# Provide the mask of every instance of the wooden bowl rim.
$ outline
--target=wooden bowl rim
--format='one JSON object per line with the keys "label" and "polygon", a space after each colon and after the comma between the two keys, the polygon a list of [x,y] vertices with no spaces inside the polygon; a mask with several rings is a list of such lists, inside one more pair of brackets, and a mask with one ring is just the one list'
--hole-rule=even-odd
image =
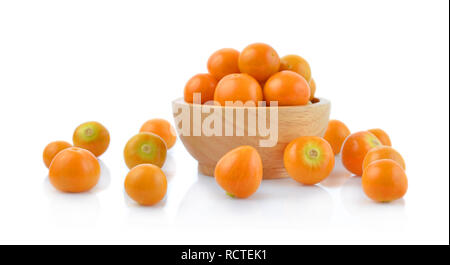
{"label": "wooden bowl rim", "polygon": [[289,106],[278,106],[276,107],[272,106],[260,107],[238,106],[232,106],[234,107],[227,106],[209,105],[205,104],[197,105],[199,104],[188,103],[184,101],[184,97],[180,97],[172,101],[173,104],[181,105],[196,106],[203,106],[213,108],[242,109],[242,108],[246,109],[259,108],[273,108],[292,109],[311,108],[322,105],[329,105],[330,101],[327,99],[321,97],[317,97],[318,100],[319,98],[319,102],[314,103],[305,105]]}

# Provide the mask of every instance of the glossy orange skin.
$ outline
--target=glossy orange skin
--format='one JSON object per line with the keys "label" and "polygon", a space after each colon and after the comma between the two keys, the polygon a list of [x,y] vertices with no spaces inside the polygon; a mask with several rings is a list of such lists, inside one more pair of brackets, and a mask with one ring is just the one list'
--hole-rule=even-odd
{"label": "glossy orange skin", "polygon": [[313,185],[320,182],[329,176],[334,167],[335,161],[333,151],[329,143],[321,137],[313,136],[304,136],[295,139],[288,144],[284,151],[284,165],[290,177],[299,182],[306,185]]}
{"label": "glossy orange skin", "polygon": [[266,44],[262,43],[255,43],[250,45],[243,49],[239,57],[238,63],[240,72],[249,74],[250,75],[260,82],[264,82],[272,75],[279,71],[280,65],[280,59],[276,51],[270,46]]}
{"label": "glossy orange skin", "polygon": [[346,138],[351,133],[347,126],[342,122],[338,120],[330,120],[326,131],[323,138],[329,142],[332,148],[335,155],[337,155],[340,153],[342,145]]}
{"label": "glossy orange skin", "polygon": [[91,152],[97,157],[103,154],[107,149],[109,145],[110,141],[110,135],[107,129],[101,124],[99,122],[91,121],[92,122],[87,122],[80,125],[75,129],[73,136],[73,142],[74,146],[89,150]]}
{"label": "glossy orange skin", "polygon": [[264,98],[269,106],[270,101],[278,101],[278,106],[288,106],[305,105],[309,103],[310,95],[310,90],[309,86],[307,82],[303,77],[296,73],[291,71],[282,71],[275,74],[269,78],[265,84],[263,92],[264,94]]}
{"label": "glossy orange skin", "polygon": [[131,169],[127,175],[124,183],[125,189],[130,198],[131,198],[139,204],[145,206],[149,206],[153,205],[157,203],[163,199],[166,193],[167,189],[167,180],[165,175],[162,170],[158,167],[154,165],[150,164],[141,164]]}
{"label": "glossy orange skin", "polygon": [[376,136],[369,132],[364,131],[354,133],[347,137],[343,144],[341,152],[342,162],[345,168],[352,173],[358,176],[361,176],[363,172],[363,161],[366,154],[373,148],[381,145],[381,143]]}
{"label": "glossy orange skin", "polygon": [[98,160],[90,151],[76,147],[70,147],[61,151],[56,155],[51,164],[49,170],[49,175],[50,183],[57,189],[61,191],[75,193],[88,191],[94,187],[98,182],[101,170]]}
{"label": "glossy orange skin", "polygon": [[382,159],[370,163],[362,175],[362,186],[366,195],[373,200],[380,202],[387,202],[402,198],[406,194],[408,186],[408,180],[405,172],[398,163],[390,159]]}
{"label": "glossy orange skin", "polygon": [[240,73],[238,62],[240,53],[236,50],[231,48],[224,48],[215,52],[210,56],[208,60],[207,65],[208,72],[214,76],[218,80],[222,79],[224,76],[235,73]]}
{"label": "glossy orange skin", "polygon": [[310,94],[310,100],[312,101],[314,99],[316,91],[316,83],[314,79],[312,77],[310,81],[309,80]]}
{"label": "glossy orange skin", "polygon": [[250,146],[240,146],[228,152],[220,159],[216,165],[214,175],[217,183],[231,196],[241,198],[246,198],[255,193],[261,183],[263,174],[263,167],[261,158],[256,149]]}
{"label": "glossy orange skin", "polygon": [[141,164],[153,164],[159,167],[163,166],[166,158],[167,148],[165,141],[159,136],[153,133],[145,132],[141,132],[130,138],[126,145],[124,149],[124,158],[125,162],[129,169]]}
{"label": "glossy orange skin", "polygon": [[280,71],[287,70],[293,71],[299,74],[306,79],[307,82],[310,82],[311,78],[311,69],[309,64],[303,57],[296,55],[287,55],[283,57],[282,57],[280,61]]}
{"label": "glossy orange skin", "polygon": [[52,161],[55,156],[61,151],[72,146],[70,143],[63,141],[55,141],[50,143],[45,147],[45,148],[43,152],[43,160],[47,168],[49,168]]}
{"label": "glossy orange skin", "polygon": [[390,146],[392,146],[390,138],[386,132],[381,129],[377,128],[375,129],[373,129],[367,130],[376,136],[380,141],[383,145]]}
{"label": "glossy orange skin", "polygon": [[243,103],[250,101],[254,102],[256,107],[258,102],[263,100],[263,94],[262,89],[260,85],[254,78],[247,74],[232,74],[226,76],[220,80],[216,88],[214,96],[214,100],[220,104],[220,105],[225,106],[226,101],[233,101],[231,102],[240,101]]}
{"label": "glossy orange skin", "polygon": [[213,100],[214,96],[214,92],[217,85],[217,81],[212,74],[207,73],[205,74],[198,74],[193,76],[186,84],[184,90],[184,100],[189,103],[193,103],[194,99],[194,93],[201,93],[201,103],[204,104],[205,102]]}
{"label": "glossy orange skin", "polygon": [[175,143],[177,138],[175,130],[173,126],[167,121],[163,119],[151,119],[144,123],[140,129],[140,132],[147,132],[156,134],[162,138],[165,142],[167,146],[167,149],[170,149]]}
{"label": "glossy orange skin", "polygon": [[406,166],[404,160],[400,154],[400,153],[396,151],[396,150],[389,146],[380,146],[372,149],[367,153],[364,159],[363,164],[363,169],[366,169],[369,164],[377,160],[386,159],[390,159],[396,162],[405,170]]}

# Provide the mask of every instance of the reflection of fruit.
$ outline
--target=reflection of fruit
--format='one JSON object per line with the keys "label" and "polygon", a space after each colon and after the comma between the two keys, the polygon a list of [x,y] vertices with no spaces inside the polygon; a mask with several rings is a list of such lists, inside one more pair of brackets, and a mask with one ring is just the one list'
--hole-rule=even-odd
{"label": "reflection of fruit", "polygon": [[142,164],[135,167],[130,170],[126,177],[124,186],[127,193],[131,198],[141,205],[149,206],[157,203],[163,199],[166,193],[167,189],[167,182],[166,177],[162,170],[158,167],[154,165],[150,164]]}
{"label": "reflection of fruit", "polygon": [[264,97],[268,105],[272,101],[278,101],[278,106],[287,106],[304,105],[308,104],[310,96],[310,91],[309,86],[307,82],[303,77],[296,73],[291,71],[282,71],[275,74],[269,78],[265,84],[263,92],[264,93]]}
{"label": "reflection of fruit", "polygon": [[45,147],[45,148],[43,152],[43,159],[45,164],[48,169],[54,157],[61,151],[67,148],[73,146],[69,143],[64,141],[55,141],[50,143]]}
{"label": "reflection of fruit", "polygon": [[229,48],[225,48],[217,51],[212,54],[209,58],[207,64],[208,71],[218,80],[229,74],[236,73],[240,72],[238,64],[239,55],[240,55],[239,51]]}
{"label": "reflection of fruit", "polygon": [[177,139],[175,130],[171,124],[167,121],[163,119],[151,119],[144,123],[141,128],[139,132],[147,132],[156,134],[162,138],[165,142],[167,146],[167,149],[169,149],[175,144],[176,140]]}
{"label": "reflection of fruit", "polygon": [[362,186],[365,193],[368,197],[376,201],[383,202],[387,202],[401,198],[405,195],[408,187],[408,181],[405,172],[398,163],[390,159],[382,159],[370,163],[364,171],[362,178]]}
{"label": "reflection of fruit", "polygon": [[343,144],[341,152],[342,162],[346,169],[358,176],[361,176],[363,172],[363,168],[362,166],[365,155],[373,148],[381,145],[381,143],[376,136],[369,132],[364,131],[354,133],[347,137]]}
{"label": "reflection of fruit", "polygon": [[194,93],[200,93],[201,99],[202,104],[208,101],[213,100],[214,96],[214,92],[217,84],[217,80],[210,74],[197,74],[192,77],[186,84],[184,90],[184,97],[185,101],[189,103],[193,103],[194,99]]}
{"label": "reflection of fruit", "polygon": [[381,129],[377,128],[378,129],[373,129],[367,130],[376,136],[380,141],[383,145],[390,146],[391,146],[391,141],[387,133]]}
{"label": "reflection of fruit", "polygon": [[266,44],[260,43],[255,43],[248,46],[242,50],[238,61],[240,72],[249,74],[254,77],[257,81],[263,82],[269,78],[272,75],[279,71],[280,65],[280,59],[276,51],[270,46]]}
{"label": "reflection of fruit", "polygon": [[307,82],[310,82],[311,78],[311,69],[309,64],[305,59],[300,56],[296,55],[286,55],[280,59],[280,71],[287,70],[293,71],[299,74],[306,79]]}
{"label": "reflection of fruit", "polygon": [[243,198],[249,197],[251,195],[258,189],[262,180],[263,170],[262,160],[256,149],[250,146],[241,146],[234,149],[225,154],[216,164],[214,175],[217,182],[228,194],[234,197]]}
{"label": "reflection of fruit", "polygon": [[328,124],[328,126],[324,136],[324,139],[328,141],[333,149],[334,154],[336,155],[340,153],[342,145],[346,137],[350,135],[350,131],[346,125],[342,122],[338,120],[330,120]]}
{"label": "reflection of fruit", "polygon": [[75,129],[73,136],[73,140],[74,146],[89,150],[91,152],[97,157],[104,153],[108,147],[110,142],[110,136],[108,131],[103,125],[98,122],[93,121],[91,122],[87,122],[80,125]]}
{"label": "reflection of fruit", "polygon": [[284,152],[284,165],[288,173],[294,180],[307,185],[312,185],[318,183],[329,176],[334,166],[335,161],[333,151],[329,143],[320,137],[312,136],[304,136],[295,139],[288,144]]}
{"label": "reflection of fruit", "polygon": [[153,164],[159,167],[162,167],[165,161],[166,157],[166,152],[167,148],[165,143],[163,139],[159,136],[153,133],[141,132],[131,138],[127,143],[124,149],[124,158],[126,164],[130,169],[140,164]]}
{"label": "reflection of fruit", "polygon": [[49,178],[52,185],[57,189],[64,192],[81,192],[88,191],[96,185],[100,176],[100,166],[96,157],[90,151],[77,147],[70,147],[63,150],[56,155],[51,164],[49,170]]}
{"label": "reflection of fruit", "polygon": [[371,162],[382,159],[390,159],[398,163],[404,170],[405,168],[405,163],[401,155],[396,150],[389,146],[380,146],[372,149],[367,153],[364,159],[363,164],[363,169],[367,168],[367,167]]}
{"label": "reflection of fruit", "polygon": [[262,90],[258,82],[254,78],[247,74],[231,74],[221,79],[216,88],[214,96],[214,100],[224,106],[226,101],[233,101],[231,102],[240,101],[244,102],[250,101],[254,102],[256,107],[257,102],[263,100]]}
{"label": "reflection of fruit", "polygon": [[316,90],[316,84],[314,79],[312,77],[309,83],[310,91],[310,100],[312,101],[314,99]]}

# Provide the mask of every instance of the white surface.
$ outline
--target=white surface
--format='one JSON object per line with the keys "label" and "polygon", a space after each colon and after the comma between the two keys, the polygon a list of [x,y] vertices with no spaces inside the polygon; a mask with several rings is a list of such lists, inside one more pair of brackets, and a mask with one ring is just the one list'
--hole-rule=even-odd
{"label": "white surface", "polygon": [[[2,170],[0,177],[0,243],[148,243],[152,244],[195,243],[294,243],[449,243],[449,68],[448,1],[229,1],[225,2],[207,1],[152,2],[148,1],[4,1],[0,2],[0,158]],[[163,202],[152,208],[138,207],[124,196],[123,183],[127,170],[122,157],[123,146],[147,119],[161,117],[172,121],[170,101],[181,96],[185,82],[194,74],[206,71],[206,61],[212,52],[223,47],[242,48],[253,41],[270,43],[280,54],[297,53],[309,60],[317,86],[317,94],[332,101],[332,118],[343,120],[353,132],[380,126],[390,134],[394,146],[406,159],[409,189],[404,199],[388,204],[373,203],[363,195],[359,178],[351,177],[338,162],[335,171],[322,185],[306,188],[289,179],[264,181],[257,193],[247,200],[234,200],[225,195],[212,178],[198,175],[196,164],[179,141],[171,151],[164,169],[169,179],[168,194]],[[70,141],[73,130],[80,122],[97,119],[110,129],[112,140],[109,150],[101,157],[103,172],[101,182],[92,192],[76,195],[59,193],[50,186],[40,154],[47,143],[59,139]]]}

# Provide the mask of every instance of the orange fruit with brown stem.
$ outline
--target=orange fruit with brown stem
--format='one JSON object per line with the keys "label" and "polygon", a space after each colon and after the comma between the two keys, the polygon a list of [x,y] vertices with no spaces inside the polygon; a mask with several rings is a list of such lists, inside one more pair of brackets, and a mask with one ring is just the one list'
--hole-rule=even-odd
{"label": "orange fruit with brown stem", "polygon": [[280,59],[276,51],[270,46],[266,44],[262,43],[255,43],[249,45],[243,49],[239,56],[238,63],[239,69],[241,73],[246,73],[254,77],[257,81],[262,82],[266,81],[269,77],[278,72],[280,67]]}
{"label": "orange fruit with brown stem", "polygon": [[255,193],[261,183],[263,174],[263,167],[261,158],[256,149],[250,146],[240,146],[228,152],[217,162],[214,173],[216,181],[227,193],[229,195],[233,197],[246,198]]}
{"label": "orange fruit with brown stem", "polygon": [[328,141],[328,142],[331,146],[335,155],[337,155],[340,153],[342,145],[346,138],[351,133],[347,126],[342,122],[338,120],[330,120],[326,131],[324,135],[324,139]]}
{"label": "orange fruit with brown stem", "polygon": [[391,146],[391,141],[389,136],[384,130],[377,128],[375,129],[373,129],[367,130],[376,136],[380,141],[383,145],[390,146]]}
{"label": "orange fruit with brown stem", "polygon": [[227,101],[235,102],[238,101],[245,103],[249,101],[253,102],[256,107],[258,102],[263,100],[263,93],[260,84],[251,76],[247,74],[230,74],[221,79],[218,84],[215,91],[214,96],[214,100],[223,106],[224,106]]}
{"label": "orange fruit with brown stem", "polygon": [[87,191],[94,187],[98,182],[101,172],[99,163],[97,159],[90,151],[76,147],[70,147],[61,151],[56,155],[51,164],[49,170],[49,175],[50,183],[57,189],[64,192],[82,192]]}
{"label": "orange fruit with brown stem", "polygon": [[129,169],[131,169],[136,166],[140,164],[153,164],[159,167],[163,167],[166,157],[167,148],[165,141],[159,136],[153,133],[141,132],[131,138],[126,144],[124,151],[124,158],[125,162]]}
{"label": "orange fruit with brown stem", "polygon": [[295,72],[299,74],[306,79],[307,83],[311,81],[311,69],[309,63],[302,57],[298,55],[286,55],[280,59],[280,71],[287,70]]}
{"label": "orange fruit with brown stem", "polygon": [[52,161],[55,156],[61,151],[72,146],[70,143],[63,141],[56,141],[49,143],[45,148],[43,152],[43,159],[45,164],[47,168],[49,168]]}
{"label": "orange fruit with brown stem", "polygon": [[265,83],[263,92],[264,94],[264,98],[269,106],[270,101],[277,101],[279,106],[288,106],[305,105],[309,103],[310,95],[310,90],[309,86],[307,82],[303,77],[296,73],[291,71],[281,71],[271,76]]}
{"label": "orange fruit with brown stem", "polygon": [[175,130],[173,126],[167,121],[163,119],[151,119],[144,123],[140,129],[140,132],[147,132],[156,134],[162,138],[165,142],[167,146],[167,149],[170,149],[175,143],[177,138]]}
{"label": "orange fruit with brown stem", "polygon": [[185,86],[184,91],[184,100],[189,103],[194,103],[194,93],[200,93],[200,99],[201,105],[208,101],[214,100],[214,93],[217,83],[217,81],[212,74],[206,73],[208,74],[199,74],[195,75],[190,79],[188,81]]}
{"label": "orange fruit with brown stem", "polygon": [[236,50],[231,48],[223,48],[213,53],[209,58],[207,63],[207,67],[210,74],[214,76],[216,80],[221,80],[224,76],[235,73],[240,73],[238,62],[240,53]]}
{"label": "orange fruit with brown stem", "polygon": [[107,149],[109,145],[110,141],[110,135],[107,129],[99,122],[91,121],[92,122],[87,122],[80,125],[75,129],[73,136],[73,142],[74,146],[89,150],[91,152],[97,157],[103,154]]}
{"label": "orange fruit with brown stem", "polygon": [[363,162],[364,158],[369,151],[373,148],[381,145],[381,143],[376,136],[371,133],[367,131],[363,131],[354,133],[347,137],[343,144],[341,152],[342,163],[346,169],[357,176],[361,176],[363,172]]}
{"label": "orange fruit with brown stem", "polygon": [[149,206],[153,205],[157,203],[163,199],[166,193],[167,189],[167,180],[165,175],[161,169],[157,166],[150,164],[141,164],[131,169],[127,175],[124,184],[126,193],[135,201],[140,205]]}
{"label": "orange fruit with brown stem", "polygon": [[379,146],[370,150],[366,155],[363,162],[363,169],[366,169],[369,164],[377,160],[386,159],[390,159],[396,162],[405,170],[405,163],[403,157],[393,148],[389,146]]}
{"label": "orange fruit with brown stem", "polygon": [[382,160],[377,160],[369,164],[364,171],[362,178],[362,186],[366,195],[373,200],[380,202],[387,202],[402,198],[407,193],[408,183],[406,173],[398,163],[390,159],[380,159]]}
{"label": "orange fruit with brown stem", "polygon": [[284,152],[284,165],[290,177],[299,182],[306,185],[312,185],[320,182],[329,176],[334,167],[335,160],[332,148],[328,142],[321,137],[313,136],[304,136],[295,139],[288,144]]}

